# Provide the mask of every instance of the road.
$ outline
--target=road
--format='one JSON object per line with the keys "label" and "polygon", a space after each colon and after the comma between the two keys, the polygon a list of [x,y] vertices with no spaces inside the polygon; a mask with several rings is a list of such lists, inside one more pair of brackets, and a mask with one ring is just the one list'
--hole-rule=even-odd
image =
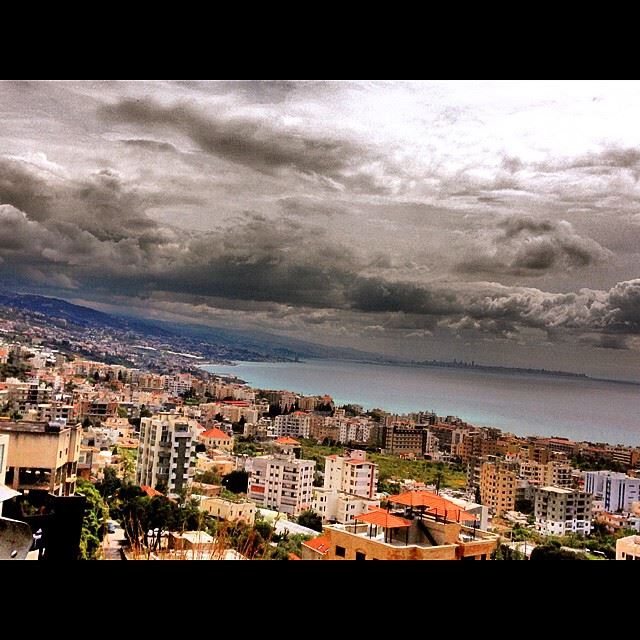
{"label": "road", "polygon": [[123,529],[118,524],[115,533],[107,533],[104,539],[103,546],[105,560],[123,560],[120,550],[121,546],[125,544],[125,534]]}

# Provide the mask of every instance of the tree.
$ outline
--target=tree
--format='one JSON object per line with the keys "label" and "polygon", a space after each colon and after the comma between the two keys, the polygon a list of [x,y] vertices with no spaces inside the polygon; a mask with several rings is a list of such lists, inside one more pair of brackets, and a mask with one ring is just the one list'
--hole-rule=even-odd
{"label": "tree", "polygon": [[241,470],[235,470],[223,477],[222,482],[223,486],[227,488],[230,491],[236,494],[242,493],[246,493],[248,488],[248,480],[249,476],[248,472]]}
{"label": "tree", "polygon": [[124,407],[118,406],[117,409],[118,417],[122,418],[126,418],[128,417],[128,413],[126,409]]}
{"label": "tree", "polygon": [[98,371],[96,370],[93,375],[93,377],[94,381],[98,382],[100,380],[100,376]]}
{"label": "tree", "polygon": [[584,553],[570,551],[561,548],[561,544],[557,541],[553,541],[547,544],[538,546],[531,552],[530,560],[585,560],[587,559]]}
{"label": "tree", "polygon": [[204,484],[219,485],[221,484],[221,478],[218,472],[214,469],[211,469],[196,476],[195,480]]}
{"label": "tree", "polygon": [[322,517],[314,511],[309,509],[300,513],[297,519],[297,523],[301,525],[322,533]]}
{"label": "tree", "polygon": [[108,500],[117,494],[115,493],[122,487],[122,483],[118,477],[114,467],[106,466],[104,472],[104,476],[102,482],[98,483],[96,486],[102,497]]}
{"label": "tree", "polygon": [[104,529],[109,513],[108,507],[100,493],[90,482],[79,479],[75,492],[86,497],[86,503],[82,526],[79,551],[79,559],[84,560],[90,560],[97,559],[100,555],[104,533]]}

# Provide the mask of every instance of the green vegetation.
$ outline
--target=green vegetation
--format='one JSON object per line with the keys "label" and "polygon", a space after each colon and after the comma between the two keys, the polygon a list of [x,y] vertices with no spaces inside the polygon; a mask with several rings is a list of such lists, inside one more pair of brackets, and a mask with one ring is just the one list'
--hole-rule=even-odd
{"label": "green vegetation", "polygon": [[560,544],[557,540],[553,540],[546,544],[537,546],[531,553],[530,560],[588,560],[587,556],[583,553],[570,551],[566,549],[562,549]]}
{"label": "green vegetation", "polygon": [[[391,493],[396,493],[397,489],[390,480],[412,479],[429,484],[438,484],[442,487],[463,488],[466,484],[466,473],[461,466],[425,460],[407,460],[391,455],[368,452],[366,458],[379,465],[379,490]],[[344,453],[345,447],[319,445],[315,441],[307,439],[301,439],[303,458],[315,460],[317,468],[324,469],[324,458],[329,455]]]}
{"label": "green vegetation", "polygon": [[314,511],[309,509],[302,512],[298,515],[297,519],[297,523],[302,526],[304,526],[319,532],[322,532],[322,517]]}
{"label": "green vegetation", "polygon": [[86,504],[81,533],[80,544],[79,559],[84,560],[92,560],[100,557],[105,526],[109,515],[109,508],[96,487],[91,483],[79,478],[76,490],[77,494],[85,496],[86,500]]}

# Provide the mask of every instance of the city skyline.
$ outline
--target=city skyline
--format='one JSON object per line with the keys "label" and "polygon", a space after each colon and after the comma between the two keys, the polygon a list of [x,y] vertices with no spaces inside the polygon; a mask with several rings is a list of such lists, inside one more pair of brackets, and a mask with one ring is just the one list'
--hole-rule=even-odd
{"label": "city skyline", "polygon": [[404,357],[476,360],[485,363],[567,369],[636,380],[640,336],[639,210],[640,130],[634,118],[640,99],[639,82],[269,82],[255,81],[227,82],[3,82],[0,97],[3,125],[0,142],[0,284],[8,289],[51,295],[111,312],[266,331]]}

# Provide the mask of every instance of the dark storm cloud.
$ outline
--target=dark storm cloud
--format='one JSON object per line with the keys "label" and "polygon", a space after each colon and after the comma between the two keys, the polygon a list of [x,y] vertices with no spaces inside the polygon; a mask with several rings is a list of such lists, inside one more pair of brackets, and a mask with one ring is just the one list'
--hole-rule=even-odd
{"label": "dark storm cloud", "polygon": [[231,117],[221,114],[204,114],[187,104],[166,106],[148,98],[144,99],[124,99],[114,104],[101,107],[100,113],[105,120],[111,123],[126,122],[145,127],[165,127],[188,137],[205,152],[268,174],[285,168],[306,174],[316,174],[337,180],[350,177],[345,174],[355,170],[364,161],[373,157],[364,146],[345,139],[316,137],[300,132],[291,131],[278,126],[266,119],[250,119],[246,117]]}
{"label": "dark storm cloud", "polygon": [[496,274],[509,274],[529,276],[536,275],[555,269],[574,269],[601,262],[611,256],[611,252],[606,249],[590,238],[579,236],[568,221],[560,220],[541,219],[525,215],[511,215],[497,222],[493,229],[485,227],[478,233],[470,247],[468,256],[458,263],[458,269],[463,272],[478,272]]}

